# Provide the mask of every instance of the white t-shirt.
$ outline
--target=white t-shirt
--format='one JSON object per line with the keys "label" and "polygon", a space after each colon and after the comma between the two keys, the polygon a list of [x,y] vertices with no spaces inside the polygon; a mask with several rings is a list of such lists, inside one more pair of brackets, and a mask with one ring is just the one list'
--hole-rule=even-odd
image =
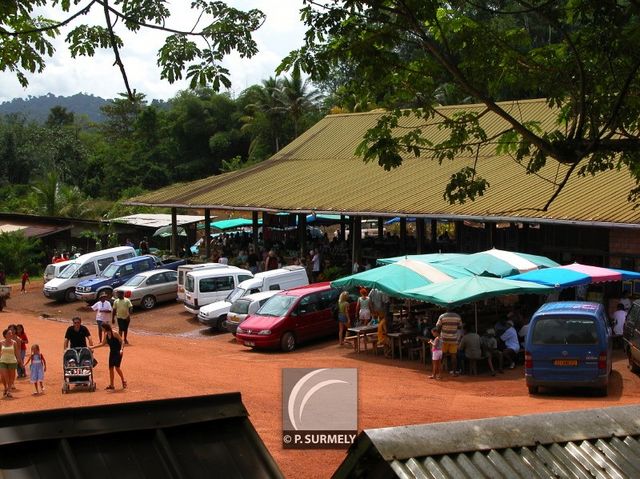
{"label": "white t-shirt", "polygon": [[96,311],[96,322],[100,321],[101,322],[106,322],[106,323],[110,322],[112,315],[112,307],[110,301],[98,301],[92,306],[92,310]]}
{"label": "white t-shirt", "polygon": [[510,327],[502,334],[501,339],[505,344],[506,348],[512,349],[515,353],[519,352],[520,348],[518,337],[517,333],[514,327]]}
{"label": "white t-shirt", "polygon": [[627,312],[623,310],[616,310],[613,315],[614,324],[613,329],[614,334],[618,336],[622,335],[623,333],[624,324],[626,320]]}
{"label": "white t-shirt", "polygon": [[312,271],[315,272],[319,272],[320,270],[320,256],[317,252],[313,257],[312,260]]}

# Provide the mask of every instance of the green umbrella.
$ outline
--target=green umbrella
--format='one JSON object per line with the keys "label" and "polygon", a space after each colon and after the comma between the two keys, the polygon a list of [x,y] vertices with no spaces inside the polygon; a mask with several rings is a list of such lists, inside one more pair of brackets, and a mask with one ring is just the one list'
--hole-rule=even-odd
{"label": "green umbrella", "polygon": [[[448,282],[438,283],[412,289],[405,292],[406,297],[447,307],[452,307],[467,303],[475,302],[482,299],[513,294],[546,294],[554,290],[553,287],[530,282],[480,276],[461,277]],[[477,333],[477,308],[475,317]]]}
{"label": "green umbrella", "polygon": [[377,264],[388,264],[397,262],[403,259],[407,259],[427,263],[438,263],[447,260],[451,260],[468,255],[461,253],[431,253],[429,254],[405,255],[401,256],[385,258],[381,258],[377,259]]}
{"label": "green umbrella", "polygon": [[456,257],[442,261],[438,264],[455,266],[464,268],[474,275],[485,276],[504,277],[542,268],[560,266],[556,262],[546,257],[522,253],[494,249]]}
{"label": "green umbrella", "polygon": [[470,274],[463,269],[449,266],[444,267],[439,264],[431,264],[405,259],[397,262],[358,273],[332,282],[331,286],[335,288],[350,288],[362,286],[370,288],[376,288],[394,297],[409,297],[404,293],[410,289],[450,280]]}

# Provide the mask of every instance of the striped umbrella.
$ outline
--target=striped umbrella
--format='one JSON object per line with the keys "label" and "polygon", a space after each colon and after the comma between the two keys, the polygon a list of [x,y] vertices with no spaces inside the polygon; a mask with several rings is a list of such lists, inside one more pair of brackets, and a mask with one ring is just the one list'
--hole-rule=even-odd
{"label": "striped umbrella", "polygon": [[455,266],[464,269],[477,276],[482,276],[505,277],[539,269],[559,266],[559,264],[547,257],[495,249],[485,251],[466,255],[445,260],[438,263],[438,266]]}
{"label": "striped umbrella", "polygon": [[544,269],[511,276],[507,279],[526,281],[561,288],[566,288],[576,286],[609,281],[618,281],[635,280],[640,279],[640,273],[624,270],[607,268],[585,265],[578,263]]}
{"label": "striped umbrella", "polygon": [[416,288],[430,284],[450,281],[456,278],[472,275],[467,270],[454,266],[445,266],[420,262],[409,259],[405,259],[365,271],[331,282],[332,287],[345,289],[363,286],[378,289],[392,296],[397,297],[410,298],[405,292],[410,289]]}

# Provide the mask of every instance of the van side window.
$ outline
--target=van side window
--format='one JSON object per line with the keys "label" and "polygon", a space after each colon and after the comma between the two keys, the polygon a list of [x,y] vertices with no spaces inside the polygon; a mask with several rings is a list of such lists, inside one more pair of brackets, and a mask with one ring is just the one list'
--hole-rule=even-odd
{"label": "van side window", "polygon": [[322,292],[320,294],[320,309],[327,309],[337,307],[337,303],[339,294],[338,290],[332,289],[331,290]]}
{"label": "van side window", "polygon": [[223,291],[232,290],[234,287],[233,276],[221,276],[223,277],[204,278],[200,280],[200,292],[204,293],[209,292]]}
{"label": "van side window", "polygon": [[272,284],[271,286],[270,284],[269,290],[280,290],[281,288],[279,284]]}
{"label": "van side window", "polygon": [[117,255],[117,260],[119,261],[127,259],[133,257],[133,254],[129,252],[130,253],[128,253]]}
{"label": "van side window", "polygon": [[251,279],[252,279],[252,276],[246,275],[239,275],[238,278],[238,284],[246,280]]}
{"label": "van side window", "polygon": [[132,264],[127,264],[122,267],[121,267],[119,272],[121,275],[125,275],[132,274],[134,270],[134,265]]}
{"label": "van side window", "polygon": [[297,307],[299,314],[305,314],[318,311],[319,307],[319,299],[318,293],[314,293],[306,296],[301,299]]}
{"label": "van side window", "polygon": [[96,273],[95,266],[93,262],[90,262],[85,264],[80,268],[78,273],[78,277],[82,277],[90,275],[95,275]]}
{"label": "van side window", "polygon": [[149,261],[145,261],[138,263],[138,270],[141,271],[146,271],[152,269],[152,267]]}
{"label": "van side window", "polygon": [[99,270],[102,271],[110,264],[115,261],[113,257],[108,257],[106,258],[98,259],[97,261]]}

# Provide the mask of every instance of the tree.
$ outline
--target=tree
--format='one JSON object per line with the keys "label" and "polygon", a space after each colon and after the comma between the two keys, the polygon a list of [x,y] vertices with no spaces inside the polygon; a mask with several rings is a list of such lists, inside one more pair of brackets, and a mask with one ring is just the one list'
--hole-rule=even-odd
{"label": "tree", "polygon": [[[72,57],[83,56],[93,56],[98,48],[110,48],[123,80],[127,95],[133,102],[136,90],[130,86],[124,62],[120,53],[124,45],[118,33],[119,29],[125,29],[135,33],[144,30],[162,31],[166,36],[164,44],[158,51],[157,62],[161,69],[160,78],[172,83],[186,75],[192,87],[209,85],[216,91],[222,86],[230,87],[229,71],[221,65],[224,57],[235,50],[241,57],[252,57],[257,51],[257,46],[251,35],[264,23],[265,14],[255,9],[245,12],[229,7],[222,1],[192,0],[190,7],[195,19],[192,29],[179,30],[169,27],[171,16],[166,0],[92,0],[80,8],[78,0],[22,0],[0,2],[0,52],[0,72],[14,72],[24,88],[29,84],[25,73],[44,72],[47,57],[52,57],[55,53],[51,41],[69,27],[66,39]],[[90,25],[82,22],[91,11],[102,11],[103,24]],[[55,20],[41,16],[39,9],[47,7],[63,20]]]}
{"label": "tree", "polygon": [[322,96],[317,90],[309,88],[310,84],[308,79],[303,80],[299,69],[295,69],[289,77],[284,78],[278,92],[277,100],[280,104],[282,109],[288,114],[293,123],[294,129],[294,139],[299,135],[299,126],[300,122],[305,115],[314,110],[318,111],[318,105]]}
{"label": "tree", "polygon": [[[402,164],[402,154],[426,155],[441,162],[495,142],[497,153],[510,153],[533,174],[551,160],[568,166],[565,175],[557,181],[555,191],[542,210],[546,210],[573,174],[588,175],[616,168],[627,168],[638,184],[629,194],[629,200],[640,200],[640,92],[638,37],[640,29],[640,3],[636,0],[457,0],[449,1],[423,0],[307,0],[301,15],[308,28],[303,47],[291,53],[281,64],[280,71],[289,68],[307,70],[314,80],[325,81],[335,66],[348,62],[353,73],[347,88],[359,98],[372,98],[377,105],[390,109],[366,135],[358,150],[366,161],[376,161],[387,170]],[[497,101],[545,96],[549,107],[557,111],[557,128],[543,132],[536,121],[522,122],[501,108]],[[451,202],[464,202],[484,193],[489,186],[472,163],[453,176],[444,196]],[[392,134],[401,116],[408,114],[430,123],[436,118],[449,133],[445,140],[436,144],[421,136],[419,127]],[[434,107],[446,97],[484,104],[483,112],[462,111],[453,117],[442,117]],[[489,112],[505,120],[509,126],[496,137],[488,137],[479,120]]]}
{"label": "tree", "polygon": [[73,125],[74,121],[74,113],[69,111],[65,108],[60,106],[56,106],[51,108],[46,123],[47,127],[60,127]]}

